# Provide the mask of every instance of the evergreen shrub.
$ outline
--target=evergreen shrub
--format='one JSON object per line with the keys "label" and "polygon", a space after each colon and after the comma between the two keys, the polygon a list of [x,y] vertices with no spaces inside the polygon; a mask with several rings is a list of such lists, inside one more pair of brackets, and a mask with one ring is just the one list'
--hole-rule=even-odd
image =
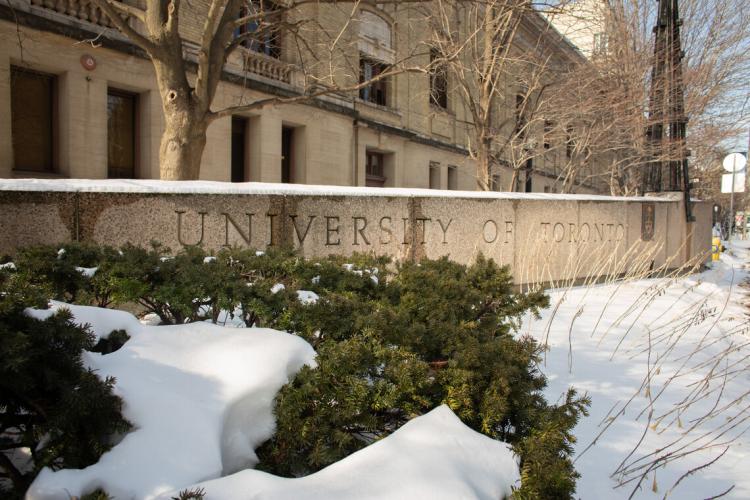
{"label": "evergreen shrub", "polygon": [[[220,324],[228,317],[248,326],[267,326],[302,336],[317,350],[317,367],[305,367],[278,393],[275,406],[277,433],[257,450],[261,469],[281,475],[298,476],[312,473],[397,430],[404,422],[446,403],[466,425],[488,436],[510,442],[521,459],[522,485],[513,495],[518,498],[572,498],[577,473],[572,464],[573,427],[586,411],[590,400],[570,389],[561,404],[551,406],[542,395],[547,381],[538,368],[542,349],[535,340],[519,333],[522,318],[549,305],[543,292],[515,293],[509,270],[481,257],[468,267],[444,259],[398,264],[368,255],[306,259],[288,250],[272,249],[264,252],[230,247],[210,254],[200,247],[189,247],[175,254],[157,245],[144,249],[128,246],[116,249],[70,244],[62,252],[52,247],[26,249],[16,261],[18,271],[35,289],[50,290],[55,297],[87,304],[124,307],[156,314],[163,325],[205,320]],[[304,304],[297,299],[296,290],[311,290],[321,297],[316,302]],[[80,267],[98,267],[90,279],[75,270]],[[100,346],[106,353],[128,339],[112,338],[113,345]]]}
{"label": "evergreen shrub", "polygon": [[[114,379],[102,380],[82,363],[82,352],[94,348],[94,336],[89,330],[74,323],[68,310],[63,309],[43,320],[33,318],[24,311],[28,307],[45,308],[50,288],[25,282],[15,273],[2,270],[0,274],[0,495],[4,498],[21,498],[41,468],[81,468],[96,462],[101,454],[110,448],[112,436],[128,431],[130,425],[121,415],[122,400],[112,393]],[[58,281],[64,288],[67,283]]]}

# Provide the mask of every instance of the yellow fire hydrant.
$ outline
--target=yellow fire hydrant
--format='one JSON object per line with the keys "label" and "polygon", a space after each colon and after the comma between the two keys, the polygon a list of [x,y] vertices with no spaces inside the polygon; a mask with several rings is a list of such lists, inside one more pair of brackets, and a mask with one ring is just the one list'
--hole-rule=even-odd
{"label": "yellow fire hydrant", "polygon": [[713,237],[712,242],[712,261],[717,261],[720,259],[721,247],[721,238],[719,237]]}

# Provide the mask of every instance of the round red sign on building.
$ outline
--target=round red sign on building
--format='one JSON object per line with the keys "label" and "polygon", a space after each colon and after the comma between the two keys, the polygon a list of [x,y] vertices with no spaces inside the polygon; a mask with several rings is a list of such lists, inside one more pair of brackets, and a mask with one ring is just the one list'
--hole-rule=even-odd
{"label": "round red sign on building", "polygon": [[95,70],[96,66],[96,61],[93,55],[85,54],[80,57],[80,62],[83,68],[89,71]]}

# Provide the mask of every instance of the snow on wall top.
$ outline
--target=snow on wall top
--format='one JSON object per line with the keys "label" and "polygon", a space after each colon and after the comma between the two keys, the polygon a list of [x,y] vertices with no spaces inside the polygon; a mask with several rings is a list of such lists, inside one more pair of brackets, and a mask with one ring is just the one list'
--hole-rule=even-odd
{"label": "snow on wall top", "polygon": [[43,192],[86,192],[111,193],[176,194],[214,194],[218,195],[237,194],[268,195],[327,196],[435,197],[454,198],[532,200],[599,201],[652,201],[657,202],[676,201],[675,197],[622,197],[595,195],[539,193],[525,193],[474,191],[455,191],[413,188],[381,188],[268,183],[253,182],[239,183],[207,181],[124,180],[120,179],[95,180],[84,179],[0,179],[0,191]]}

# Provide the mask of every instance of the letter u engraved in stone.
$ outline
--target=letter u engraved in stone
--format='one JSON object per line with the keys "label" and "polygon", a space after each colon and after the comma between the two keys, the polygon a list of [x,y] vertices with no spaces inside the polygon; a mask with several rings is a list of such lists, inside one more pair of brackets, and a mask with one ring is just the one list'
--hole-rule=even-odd
{"label": "letter u engraved in stone", "polygon": [[200,236],[199,240],[195,243],[191,244],[183,241],[182,234],[182,215],[187,212],[183,210],[176,210],[177,216],[177,238],[180,245],[187,246],[191,246],[200,245],[203,241],[204,237],[205,221],[205,216],[208,212],[198,212],[201,217],[200,228]]}

